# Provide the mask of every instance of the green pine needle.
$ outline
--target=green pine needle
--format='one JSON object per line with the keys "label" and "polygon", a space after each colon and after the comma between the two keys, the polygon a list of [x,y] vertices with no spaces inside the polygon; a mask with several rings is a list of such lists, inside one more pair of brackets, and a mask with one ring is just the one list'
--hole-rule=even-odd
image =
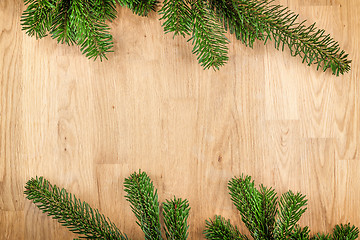
{"label": "green pine needle", "polygon": [[164,228],[167,240],[186,240],[188,237],[188,229],[189,227],[187,223],[190,208],[187,200],[178,199],[174,197],[174,200],[167,200],[163,205],[163,209],[164,223],[167,228]]}
{"label": "green pine needle", "polygon": [[236,226],[233,226],[230,222],[230,220],[225,220],[223,217],[219,216],[215,216],[215,219],[213,220],[206,221],[206,225],[205,229],[203,233],[204,233],[206,239],[217,240],[248,240],[248,238],[244,235],[240,233]]}
{"label": "green pine needle", "polygon": [[359,229],[353,225],[351,226],[350,227],[350,223],[344,225],[343,224],[337,225],[334,227],[333,232],[333,239],[339,239],[350,240],[354,240],[358,238],[359,233]]}
{"label": "green pine needle", "polygon": [[230,191],[231,200],[239,211],[242,218],[242,220],[250,232],[251,236],[256,239],[256,238],[265,239],[274,239],[272,234],[273,225],[275,222],[274,216],[276,212],[276,195],[274,191],[275,190],[267,189],[263,186],[259,192],[254,185],[254,181],[251,181],[251,177],[247,176],[245,177],[243,176],[239,178],[234,178],[229,181],[228,187]]}
{"label": "green pine needle", "polygon": [[275,233],[276,239],[284,239],[292,233],[295,229],[297,223],[300,219],[302,215],[306,210],[305,205],[306,207],[307,201],[304,196],[299,193],[295,194],[290,190],[282,195],[279,202],[278,219],[276,226]]}
{"label": "green pine needle", "polygon": [[156,10],[158,3],[158,1],[156,0],[117,0],[120,4],[120,5],[124,7],[128,7],[134,14],[141,16],[148,16],[149,13]]}
{"label": "green pine needle", "polygon": [[164,29],[165,33],[171,32],[174,33],[174,37],[177,35],[181,35],[185,38],[185,35],[190,35],[191,30],[193,25],[192,22],[192,14],[191,10],[186,1],[182,0],[164,0],[163,6],[159,12],[162,16],[159,20],[166,20],[163,24]]}
{"label": "green pine needle", "polygon": [[347,54],[342,50],[340,50],[339,44],[330,37],[324,30],[316,28],[315,24],[305,27],[304,22],[296,23],[298,16],[286,8],[279,5],[272,5],[273,1],[263,0],[232,0],[237,7],[239,15],[243,14],[246,21],[250,26],[250,29],[255,29],[259,32],[254,36],[260,36],[265,42],[269,39],[273,39],[275,44],[275,48],[284,50],[284,47],[287,46],[293,56],[299,55],[307,65],[316,64],[318,69],[320,68],[324,70],[331,68],[333,75],[338,75],[350,71],[350,60],[347,60]]}
{"label": "green pine needle", "polygon": [[131,208],[137,219],[137,223],[141,228],[145,235],[145,239],[150,240],[162,240],[161,232],[161,228],[159,218],[159,206],[158,199],[157,190],[155,190],[153,184],[151,180],[145,172],[138,171],[140,173],[134,173],[130,175],[130,177],[125,179],[124,184],[125,188],[125,192],[127,192],[126,198],[129,202],[131,204]]}
{"label": "green pine needle", "polygon": [[70,194],[64,189],[60,189],[55,185],[51,185],[47,180],[42,177],[34,179],[33,178],[27,182],[24,193],[25,193],[27,199],[32,200],[37,207],[49,216],[51,216],[64,226],[74,233],[82,235],[80,238],[93,239],[111,239],[124,240],[128,239],[110,220],[105,218],[104,215],[100,214],[98,210],[94,210],[85,202],[81,201],[71,194]]}
{"label": "green pine needle", "polygon": [[21,18],[22,30],[26,31],[29,36],[35,36],[37,39],[45,37],[50,29],[52,22],[52,17],[53,19],[52,13],[55,8],[55,0],[24,0],[25,4],[29,6],[27,8],[24,12]]}
{"label": "green pine needle", "polygon": [[[349,71],[351,60],[347,59],[348,55],[345,51],[340,49],[339,44],[328,34],[323,29],[319,29],[313,24],[305,27],[305,22],[297,23],[298,15],[280,5],[273,4],[273,0],[164,0],[163,5],[159,11],[163,25],[165,33],[171,32],[175,35],[191,36],[190,40],[193,45],[193,52],[204,69],[212,68],[216,71],[228,61],[228,46],[229,41],[225,36],[225,31],[235,34],[236,38],[247,46],[253,47],[255,40],[261,40],[265,43],[269,40],[274,40],[275,48],[284,50],[286,46],[292,55],[301,57],[303,63],[310,65],[315,64],[316,68],[325,71],[329,68],[336,77]],[[116,3],[128,8],[135,14],[142,16],[148,16],[150,12],[155,12],[159,4],[158,0],[23,0],[28,5],[21,18],[22,29],[29,35],[38,38],[42,38],[50,32],[53,38],[62,43],[79,45],[83,54],[90,58],[107,59],[106,53],[112,52],[113,44],[109,27],[106,22],[116,18]]]}
{"label": "green pine needle", "polygon": [[192,2],[191,8],[193,15],[193,31],[192,36],[189,40],[194,46],[193,53],[197,55],[197,58],[200,64],[205,69],[212,68],[215,70],[222,66],[227,62],[228,58],[227,54],[228,50],[227,45],[229,41],[224,35],[225,33],[223,29],[218,21],[212,13],[207,3],[202,0]]}
{"label": "green pine needle", "polygon": [[76,41],[80,48],[83,54],[84,54],[89,58],[94,58],[95,60],[99,57],[101,61],[103,57],[107,60],[106,53],[111,51],[110,49],[113,47],[112,36],[110,33],[110,29],[103,19],[104,15],[94,12],[93,6],[94,6],[96,0],[82,1],[78,0],[72,2],[70,9],[71,28],[74,29]]}

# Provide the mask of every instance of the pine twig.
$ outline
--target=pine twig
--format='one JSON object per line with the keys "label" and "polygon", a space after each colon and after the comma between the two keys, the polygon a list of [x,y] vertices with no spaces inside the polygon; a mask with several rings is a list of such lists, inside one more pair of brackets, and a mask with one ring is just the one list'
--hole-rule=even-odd
{"label": "pine twig", "polygon": [[22,30],[26,31],[29,36],[34,36],[35,34],[36,39],[45,37],[50,29],[52,22],[52,13],[55,8],[55,0],[44,0],[40,1],[36,0],[26,0],[25,3],[28,6],[21,17]]}
{"label": "pine twig", "polygon": [[241,234],[237,228],[238,227],[231,225],[230,220],[226,220],[220,216],[215,216],[215,219],[213,220],[206,221],[206,225],[205,229],[203,233],[204,233],[206,239],[217,240],[249,240],[246,235]]}
{"label": "pine twig", "polygon": [[187,221],[189,214],[190,209],[189,204],[187,200],[178,199],[174,197],[175,198],[171,200],[167,200],[163,205],[163,217],[166,228],[164,228],[167,240],[186,240],[188,237],[188,231],[189,225],[188,227]]}
{"label": "pine twig", "polygon": [[218,69],[217,70],[227,62],[228,58],[227,54],[228,50],[227,45],[229,41],[225,36],[225,32],[218,21],[212,13],[206,1],[202,0],[197,1],[193,1],[191,5],[193,21],[193,31],[192,36],[189,40],[194,45],[193,49],[193,53],[197,55],[198,62],[206,69],[211,68],[211,66],[214,70]]}
{"label": "pine twig", "polygon": [[129,202],[131,204],[131,208],[137,219],[137,223],[141,228],[145,235],[145,239],[150,240],[162,240],[161,232],[161,228],[159,218],[159,206],[158,199],[157,190],[155,190],[153,184],[151,180],[145,172],[138,171],[140,173],[134,173],[130,175],[130,177],[125,179],[124,183],[125,189],[126,194],[127,192],[126,198]]}
{"label": "pine twig", "polygon": [[[273,223],[275,222],[274,217],[274,211],[276,211],[276,195],[274,191],[270,189],[262,188],[261,192],[255,188],[254,183],[249,176],[242,176],[239,178],[234,178],[229,181],[228,188],[230,192],[231,199],[233,203],[236,207],[240,213],[242,220],[250,232],[251,236],[255,239],[274,239],[272,231],[273,227],[274,229]],[[270,197],[267,200],[266,196]]]}
{"label": "pine twig", "polygon": [[291,235],[295,231],[297,223],[300,219],[302,215],[306,210],[305,205],[306,207],[307,201],[304,195],[299,193],[295,194],[290,190],[282,195],[279,202],[278,219],[275,231],[275,235],[276,239],[287,239],[287,236]]}
{"label": "pine twig", "polygon": [[165,33],[173,32],[175,38],[176,35],[180,35],[184,37],[187,35],[190,35],[193,24],[192,23],[192,13],[190,8],[185,0],[164,0],[163,6],[158,13],[163,16],[159,20],[166,20],[163,24],[164,29]]}
{"label": "pine twig", "polygon": [[158,0],[117,0],[120,4],[121,6],[129,8],[134,14],[141,16],[148,16],[149,13],[156,10],[158,3],[159,3]]}
{"label": "pine twig", "polygon": [[25,192],[26,198],[34,202],[38,208],[48,215],[55,219],[64,226],[74,233],[82,235],[80,238],[95,239],[105,239],[128,240],[127,236],[121,233],[121,232],[114,224],[97,210],[93,210],[86,202],[82,202],[70,193],[70,194],[64,189],[60,189],[55,185],[51,185],[47,180],[42,177],[34,179],[33,178],[27,182]]}
{"label": "pine twig", "polygon": [[275,44],[275,48],[284,50],[284,47],[287,46],[293,56],[299,55],[307,65],[313,64],[317,65],[317,69],[322,68],[324,72],[330,67],[333,74],[338,75],[349,71],[351,61],[346,59],[348,55],[340,49],[339,44],[327,34],[325,34],[325,30],[316,28],[315,23],[307,27],[304,25],[305,21],[300,23],[296,22],[298,15],[279,5],[272,5],[273,0],[269,1],[265,0],[232,0],[237,9],[239,16],[243,14],[246,21],[250,26],[250,29],[255,29],[260,33],[254,36],[260,36],[265,42],[269,39],[273,39]]}

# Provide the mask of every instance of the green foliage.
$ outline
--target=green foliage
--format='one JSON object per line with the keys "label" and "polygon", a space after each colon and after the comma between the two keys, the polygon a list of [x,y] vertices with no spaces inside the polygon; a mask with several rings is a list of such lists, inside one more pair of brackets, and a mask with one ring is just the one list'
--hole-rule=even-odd
{"label": "green foliage", "polygon": [[[80,235],[79,239],[106,239],[126,240],[129,238],[124,234],[108,219],[107,219],[97,210],[92,209],[86,202],[81,201],[64,189],[59,189],[56,185],[52,185],[42,177],[38,178],[32,179],[27,182],[24,193],[28,199],[32,201],[41,210],[48,215],[51,216],[71,231]],[[159,206],[157,192],[151,180],[145,172],[132,173],[124,182],[126,196],[137,219],[137,223],[143,231],[145,235],[145,239],[163,239],[161,235],[161,227],[159,217]],[[187,221],[190,209],[188,201],[175,197],[171,200],[167,200],[163,205],[163,219],[165,224],[164,228],[167,240],[186,240],[188,237],[188,226]]]}
{"label": "green foliage", "polygon": [[359,234],[359,230],[358,228],[354,226],[350,226],[349,222],[348,224],[342,225],[344,224],[337,225],[334,227],[333,232],[330,236],[330,234],[324,235],[326,234],[321,234],[319,233],[310,239],[313,240],[353,240],[357,239]]}
{"label": "green foliage", "polygon": [[128,178],[124,181],[125,191],[127,192],[126,199],[130,202],[132,210],[138,220],[137,223],[141,228],[145,234],[145,239],[153,240],[162,239],[161,234],[161,228],[159,218],[159,207],[157,191],[155,190],[152,182],[145,172],[138,172],[140,174],[134,173]]}
{"label": "green foliage", "polygon": [[248,240],[248,238],[244,235],[240,233],[236,226],[233,226],[230,222],[230,220],[225,220],[223,217],[219,216],[215,216],[215,220],[206,220],[206,228],[204,231],[205,237],[206,239],[221,240]]}
{"label": "green foliage", "polygon": [[155,11],[157,6],[158,2],[157,0],[118,0],[118,1],[122,7],[123,6],[128,7],[133,13],[138,15],[141,16],[148,16],[148,15],[151,11]]}
{"label": "green foliage", "polygon": [[194,44],[193,53],[197,55],[197,58],[200,64],[206,69],[212,67],[216,69],[225,64],[228,59],[227,52],[228,51],[227,47],[228,41],[224,34],[225,33],[221,26],[215,17],[211,12],[206,2],[201,0],[199,1],[195,1],[191,6],[193,14],[193,32],[192,36],[189,40]]}
{"label": "green foliage", "polygon": [[159,12],[162,16],[160,20],[166,20],[163,24],[164,29],[165,33],[173,32],[175,37],[176,35],[180,35],[184,37],[187,35],[190,35],[193,24],[192,21],[192,10],[184,0],[164,0],[163,6]]}
{"label": "green foliage", "polygon": [[[291,191],[284,193],[278,202],[275,190],[261,185],[258,190],[255,185],[250,176],[242,176],[238,178],[232,178],[229,182],[228,187],[232,202],[240,213],[241,219],[249,231],[252,238],[256,240],[286,240],[290,239],[297,240],[318,240],[322,239],[341,240],[353,240],[358,238],[359,230],[355,226],[345,225],[337,225],[334,229],[332,235],[317,234],[310,239],[310,231],[308,227],[301,228],[298,223],[301,217],[306,210],[307,201],[304,195],[297,193],[295,194]],[[206,221],[206,227],[204,231],[206,239],[216,240],[217,239],[249,239],[245,235],[240,232],[236,227],[231,225],[229,219],[227,222],[222,216],[215,216],[215,220]]]}
{"label": "green foliage", "polygon": [[[210,68],[218,69],[228,61],[228,46],[229,41],[224,35],[226,31],[235,34],[236,38],[246,45],[252,47],[256,39],[263,41],[273,40],[276,49],[288,48],[292,56],[300,56],[307,65],[315,64],[317,68],[326,71],[329,67],[335,75],[343,74],[349,71],[351,60],[347,60],[348,54],[340,49],[339,45],[329,34],[325,34],[325,30],[319,29],[313,24],[305,27],[305,22],[296,22],[298,15],[283,7],[267,0],[164,0],[161,9],[159,10],[165,33],[171,32],[175,35],[189,36],[189,40],[194,46],[192,52],[197,55],[198,62],[206,69]],[[106,22],[116,18],[116,2],[140,16],[148,16],[150,12],[155,12],[160,2],[156,0],[24,0],[27,7],[22,16],[21,24],[28,35],[42,38],[50,32],[53,38],[62,43],[79,45],[83,54],[90,58],[106,58],[107,52],[112,52],[113,42],[109,27]]]}
{"label": "green foliage", "polygon": [[[311,237],[309,227],[300,227],[297,223],[306,209],[307,199],[299,193],[295,194],[290,191],[282,195],[279,201],[274,190],[261,185],[258,190],[249,176],[243,176],[239,178],[234,178],[229,181],[228,187],[230,191],[231,200],[239,211],[242,219],[254,240],[354,240],[358,238],[359,232],[358,228],[349,224],[335,226],[332,233],[327,235],[318,233]],[[114,224],[97,210],[92,209],[86,202],[82,202],[64,189],[59,189],[56,185],[52,185],[42,177],[27,181],[24,193],[39,209],[59,222],[73,232],[80,235],[79,239],[105,239],[128,240],[127,236],[120,231]],[[162,203],[163,209],[162,213],[164,225],[165,238],[161,236],[160,212],[157,191],[148,175],[144,172],[132,173],[124,182],[126,196],[137,219],[137,223],[143,231],[146,239],[188,240],[188,231],[189,227],[187,223],[190,209],[188,200],[175,197]],[[204,235],[206,239],[219,240],[246,240],[250,239],[228,220],[220,216],[215,216],[214,220],[210,219],[205,221]]]}
{"label": "green foliage", "polygon": [[178,199],[174,197],[175,198],[169,201],[168,199],[163,205],[163,209],[164,221],[166,228],[164,228],[167,239],[178,240],[184,240],[188,238],[188,229],[189,227],[187,223],[190,208],[187,200]]}
{"label": "green foliage", "polygon": [[60,189],[55,185],[51,185],[47,180],[42,177],[34,179],[33,178],[27,182],[25,192],[27,199],[32,200],[37,207],[45,213],[55,219],[64,226],[74,233],[82,235],[80,238],[93,239],[116,239],[123,240],[128,239],[110,220],[105,218],[104,215],[100,214],[98,210],[93,210],[86,202],[82,202],[70,193],[70,194],[64,189]]}

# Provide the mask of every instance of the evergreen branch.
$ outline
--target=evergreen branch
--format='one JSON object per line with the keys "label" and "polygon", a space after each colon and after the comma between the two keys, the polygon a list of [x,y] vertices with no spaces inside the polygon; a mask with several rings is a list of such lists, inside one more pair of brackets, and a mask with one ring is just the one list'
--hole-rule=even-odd
{"label": "evergreen branch", "polygon": [[99,18],[100,19],[106,21],[104,20],[113,21],[116,17],[116,0],[96,0],[93,2],[92,11],[92,12],[98,16]]}
{"label": "evergreen branch", "polygon": [[331,68],[333,74],[337,75],[350,71],[350,60],[346,59],[348,55],[343,51],[340,51],[339,44],[330,37],[330,35],[325,35],[325,30],[317,29],[314,24],[308,27],[304,26],[304,22],[298,23],[295,22],[298,16],[286,8],[276,5],[270,5],[274,1],[260,0],[232,0],[235,2],[240,14],[244,14],[248,22],[253,28],[258,30],[265,41],[272,38],[275,43],[275,48],[284,50],[284,47],[287,46],[293,56],[299,55],[308,65],[317,64],[317,69],[322,68],[325,72],[327,68]]}
{"label": "evergreen branch", "polygon": [[240,233],[236,226],[233,226],[230,222],[230,220],[226,220],[220,216],[215,216],[215,220],[214,221],[210,219],[209,221],[205,220],[206,224],[205,229],[203,233],[204,233],[206,239],[215,240],[248,240],[248,238],[244,235]]}
{"label": "evergreen branch", "polygon": [[120,5],[124,7],[128,7],[133,13],[138,15],[141,16],[148,16],[148,14],[152,11],[156,11],[156,8],[159,2],[157,1],[159,0],[117,0],[120,4]]}
{"label": "evergreen branch", "polygon": [[34,36],[35,34],[36,39],[45,37],[50,29],[52,21],[52,13],[55,7],[55,0],[25,0],[25,4],[28,5],[27,9],[23,13],[21,17],[22,30],[26,31],[29,36]]}
{"label": "evergreen branch", "polygon": [[263,228],[262,232],[264,233],[264,237],[267,239],[272,239],[276,221],[275,218],[277,211],[277,195],[274,189],[265,187],[266,186],[260,185],[261,206],[261,212],[259,220],[259,223],[261,219],[261,225],[259,226]]}
{"label": "evergreen branch", "polygon": [[263,40],[262,33],[264,31],[259,31],[254,24],[249,24],[248,21],[251,20],[248,16],[248,13],[241,12],[238,7],[235,1],[231,0],[232,1],[226,0],[208,0],[211,10],[214,12],[224,25],[224,29],[232,34],[235,34],[237,40],[239,40],[247,46],[253,47],[253,44],[256,39]]}
{"label": "evergreen branch", "polygon": [[109,31],[108,25],[106,25],[102,15],[94,12],[93,8],[95,0],[90,0],[84,1],[80,0],[76,0],[72,2],[69,12],[70,11],[71,28],[73,28],[76,35],[76,41],[78,45],[80,45],[82,53],[86,55],[89,58],[93,58],[95,59],[99,57],[100,59],[105,58],[107,59],[106,54],[107,52],[111,52],[111,48],[113,47],[112,36]]}
{"label": "evergreen branch", "polygon": [[287,236],[291,235],[291,234],[295,229],[297,223],[306,209],[307,200],[305,198],[302,194],[298,193],[295,195],[292,191],[288,191],[282,195],[279,202],[278,219],[276,226],[275,233],[276,239],[287,239]]}
{"label": "evergreen branch", "polygon": [[228,50],[227,45],[229,41],[224,35],[225,32],[211,11],[207,3],[203,0],[196,0],[198,1],[193,1],[191,5],[192,9],[193,25],[193,30],[192,37],[188,40],[191,41],[192,39],[193,49],[193,53],[197,55],[197,58],[200,64],[206,69],[211,67],[215,70],[222,66],[227,62],[228,58]]}
{"label": "evergreen branch", "polygon": [[132,210],[138,220],[137,223],[141,228],[145,235],[145,239],[152,240],[162,240],[161,233],[161,228],[159,218],[159,206],[158,199],[157,190],[154,190],[153,184],[151,180],[145,172],[138,171],[140,172],[131,174],[129,178],[126,178],[124,182],[125,190],[127,192],[126,199],[130,202]]}
{"label": "evergreen branch", "polygon": [[331,236],[329,235],[331,234],[324,235],[326,234],[322,234],[318,233],[312,237],[311,240],[332,240]]}
{"label": "evergreen branch", "polygon": [[288,238],[285,239],[302,240],[309,240],[309,236],[310,232],[309,228],[307,226],[303,228],[302,228],[298,225],[296,225],[294,229],[290,234]]}
{"label": "evergreen branch", "polygon": [[190,35],[192,24],[191,10],[185,0],[164,0],[163,6],[158,13],[163,16],[159,20],[166,20],[163,24],[164,29],[165,33],[174,32],[174,37],[177,35],[181,35],[185,38],[185,35]]}
{"label": "evergreen branch", "polygon": [[71,4],[71,0],[61,0],[57,2],[57,3],[53,16],[52,24],[50,33],[52,34],[52,38],[57,40],[58,43],[65,43],[69,45],[76,44],[76,38],[74,30],[72,27],[70,20],[70,12],[69,12]]}
{"label": "evergreen branch", "polygon": [[342,225],[344,224],[337,225],[334,227],[332,236],[334,240],[339,239],[350,240],[354,240],[358,238],[359,233],[359,229],[353,225],[351,227],[349,222],[348,224]]}
{"label": "evergreen branch", "polygon": [[190,208],[187,200],[177,199],[176,200],[175,196],[173,200],[167,200],[163,205],[163,210],[164,222],[166,227],[165,232],[167,240],[186,240],[188,237],[188,229],[189,227],[187,223]]}
{"label": "evergreen branch", "polygon": [[[270,222],[274,222],[273,217],[273,211],[272,206],[276,206],[276,198],[274,193],[270,189],[266,191],[263,187],[260,193],[254,186],[254,181],[251,181],[251,177],[247,176],[245,177],[243,176],[239,178],[234,178],[229,181],[228,188],[230,192],[231,199],[233,203],[239,211],[242,218],[242,220],[250,232],[251,236],[255,239],[274,239],[271,231],[272,227],[267,226],[267,219],[268,217]],[[271,199],[265,199],[265,195],[271,196]]]}
{"label": "evergreen branch", "polygon": [[126,235],[123,235],[119,229],[108,219],[105,218],[104,215],[100,214],[98,210],[93,210],[86,202],[82,202],[64,189],[60,189],[55,185],[51,185],[47,180],[42,177],[38,178],[32,179],[27,182],[24,193],[27,199],[31,200],[41,210],[49,216],[51,216],[64,226],[74,233],[84,235],[79,238],[94,239],[117,239],[124,240],[128,239]]}

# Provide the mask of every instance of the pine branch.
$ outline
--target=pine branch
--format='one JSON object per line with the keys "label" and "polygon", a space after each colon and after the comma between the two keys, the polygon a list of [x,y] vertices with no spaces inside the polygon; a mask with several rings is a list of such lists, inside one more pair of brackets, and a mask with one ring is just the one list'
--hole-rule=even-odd
{"label": "pine branch", "polygon": [[351,226],[350,227],[350,223],[344,225],[343,224],[337,225],[334,227],[332,237],[334,240],[339,239],[350,240],[354,240],[358,238],[359,233],[359,229],[353,225]]}
{"label": "pine branch", "polygon": [[304,196],[299,193],[295,195],[292,191],[288,191],[281,196],[279,203],[278,220],[276,224],[275,235],[277,239],[286,239],[295,229],[297,223],[306,209],[305,207],[307,203],[307,201]]}
{"label": "pine branch", "polygon": [[174,197],[174,200],[167,200],[163,205],[163,211],[164,221],[166,228],[164,228],[167,240],[186,240],[188,237],[188,229],[189,227],[187,223],[190,208],[187,200],[178,199]]}
{"label": "pine branch", "polygon": [[120,4],[120,5],[124,7],[128,7],[133,13],[138,15],[141,16],[148,16],[148,14],[152,11],[156,11],[157,6],[159,2],[157,1],[159,0],[117,0]]}
{"label": "pine branch", "polygon": [[230,220],[226,220],[220,216],[215,216],[215,220],[214,221],[210,219],[208,222],[206,219],[206,226],[204,231],[205,237],[206,239],[215,240],[248,240],[248,238],[244,235],[240,233],[236,226],[233,226],[230,222]]}
{"label": "pine branch", "polygon": [[76,43],[76,38],[74,30],[72,25],[70,21],[70,14],[71,0],[61,0],[57,2],[55,10],[53,14],[52,24],[50,32],[52,34],[52,38],[57,40],[58,43],[65,43],[69,45],[77,44]]}
{"label": "pine branch", "polygon": [[51,26],[52,20],[52,12],[54,11],[56,2],[55,0],[26,0],[24,4],[28,5],[27,9],[23,13],[21,18],[22,30],[26,31],[29,36],[34,36],[35,34],[36,39],[45,37]]}
{"label": "pine branch", "polygon": [[107,20],[111,22],[112,21],[116,18],[116,0],[96,0],[93,2],[92,11],[95,13],[93,14],[97,14],[98,18],[104,21]]}
{"label": "pine branch", "polygon": [[159,206],[158,199],[157,190],[155,190],[151,180],[145,172],[138,171],[140,172],[131,174],[129,178],[126,178],[124,182],[125,190],[127,192],[126,199],[130,202],[132,210],[138,220],[137,223],[141,228],[145,235],[145,239],[152,240],[162,240],[161,233],[161,228],[159,218]]}
{"label": "pine branch", "polygon": [[73,0],[70,8],[70,12],[71,26],[74,30],[77,44],[80,45],[82,53],[86,55],[89,58],[94,58],[95,60],[99,57],[101,61],[103,57],[107,60],[106,53],[111,52],[111,48],[113,47],[112,36],[109,31],[110,31],[109,27],[105,23],[104,19],[100,18],[103,16],[95,12],[93,8],[95,0],[82,1],[84,0]]}
{"label": "pine branch", "polygon": [[290,234],[288,238],[285,239],[302,240],[309,240],[309,236],[310,232],[309,228],[307,226],[303,228],[302,228],[298,225],[296,225],[294,229]]}
{"label": "pine branch", "polygon": [[254,183],[249,176],[237,178],[234,178],[229,181],[228,187],[230,191],[231,200],[236,207],[239,211],[242,218],[242,220],[250,232],[252,237],[255,239],[274,239],[272,230],[274,227],[273,225],[275,221],[274,219],[274,215],[276,212],[276,193],[271,189],[267,189],[262,186],[260,192],[255,188]]}
{"label": "pine branch", "polygon": [[331,236],[328,234],[327,235],[318,233],[312,237],[311,240],[332,240]]}
{"label": "pine branch", "polygon": [[227,62],[228,58],[227,54],[228,50],[227,45],[229,41],[224,35],[225,32],[211,11],[211,10],[205,0],[196,0],[191,3],[192,14],[193,20],[193,31],[192,36],[189,40],[194,44],[193,53],[197,55],[197,58],[201,66],[207,69],[211,67],[215,70],[222,66]]}
{"label": "pine branch", "polygon": [[47,180],[42,177],[38,178],[32,179],[27,182],[24,193],[26,194],[26,198],[34,202],[38,208],[48,215],[55,219],[64,226],[74,233],[84,235],[79,238],[96,239],[117,239],[124,240],[128,239],[110,220],[105,218],[104,215],[100,214],[98,210],[93,210],[86,202],[82,202],[64,189],[60,189],[55,185],[51,185]]}
{"label": "pine branch", "polygon": [[238,6],[234,1],[224,0],[208,0],[211,10],[214,12],[224,25],[224,29],[232,34],[235,34],[236,38],[247,46],[253,47],[253,44],[256,39],[263,40],[262,33],[263,31],[259,30],[255,25],[248,22],[252,18],[249,18],[248,13],[241,12]]}
{"label": "pine branch", "polygon": [[174,32],[174,37],[177,35],[181,35],[185,38],[185,35],[190,35],[191,30],[192,26],[192,13],[190,8],[185,0],[164,0],[163,6],[158,13],[163,16],[159,20],[166,20],[163,24],[164,29],[165,33]]}
{"label": "pine branch", "polygon": [[275,48],[284,50],[285,45],[289,48],[293,56],[299,55],[308,65],[317,64],[317,69],[322,68],[325,72],[327,68],[331,68],[333,74],[338,75],[349,71],[351,61],[347,60],[347,54],[339,48],[339,44],[328,35],[325,34],[325,30],[317,29],[314,23],[308,27],[304,26],[304,22],[296,23],[298,16],[286,8],[279,5],[272,5],[273,1],[261,0],[232,0],[238,8],[239,14],[244,14],[244,17],[253,29],[257,29],[264,40],[273,39],[275,43]]}

